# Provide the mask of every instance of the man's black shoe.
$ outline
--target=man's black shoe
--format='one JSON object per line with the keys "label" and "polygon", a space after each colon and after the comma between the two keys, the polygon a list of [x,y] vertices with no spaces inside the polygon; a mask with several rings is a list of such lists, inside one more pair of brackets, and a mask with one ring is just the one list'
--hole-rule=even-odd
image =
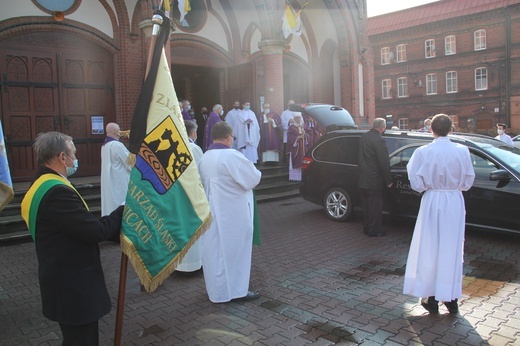
{"label": "man's black shoe", "polygon": [[382,237],[386,235],[386,233],[384,232],[378,232],[380,233],[371,234],[367,234],[368,237]]}
{"label": "man's black shoe", "polygon": [[232,300],[235,301],[249,301],[257,299],[261,296],[260,295],[258,292],[247,291],[249,292],[246,295],[246,296],[234,299]]}
{"label": "man's black shoe", "polygon": [[458,313],[458,301],[459,300],[455,299],[450,302],[444,302],[444,304],[450,313],[454,314]]}
{"label": "man's black shoe", "polygon": [[427,298],[422,298],[420,301],[421,305],[430,313],[438,313],[439,308],[438,301],[433,297],[429,297]]}

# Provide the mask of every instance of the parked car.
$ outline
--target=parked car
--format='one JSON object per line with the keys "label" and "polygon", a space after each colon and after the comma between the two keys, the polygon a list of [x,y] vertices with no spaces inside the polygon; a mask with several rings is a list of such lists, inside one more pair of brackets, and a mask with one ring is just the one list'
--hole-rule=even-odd
{"label": "parked car", "polygon": [[513,147],[514,146],[518,148],[520,148],[520,135],[518,135],[512,138],[513,143]]}
{"label": "parked car", "polygon": [[[448,137],[454,142],[465,145],[469,148],[476,176],[472,189],[464,193],[467,211],[466,226],[508,232],[520,233],[520,175],[520,150],[486,136],[459,133]],[[360,210],[360,199],[358,187],[358,150],[360,136],[367,131],[356,130],[331,132],[322,137],[303,159],[302,180],[300,186],[300,193],[304,199],[322,206],[329,218],[338,221],[343,221],[349,218],[353,210]],[[411,189],[406,167],[415,149],[432,141],[433,137],[430,133],[404,132],[387,130],[383,135],[388,146],[393,183],[391,189],[385,189],[383,207],[384,213],[399,217],[415,219],[419,209],[421,194]]]}
{"label": "parked car", "polygon": [[349,112],[345,109],[339,106],[327,104],[313,103],[307,104],[292,104],[289,109],[296,112],[301,112],[305,120],[305,115],[312,117],[319,125],[321,134],[324,134],[332,131],[346,129],[357,129],[357,126]]}

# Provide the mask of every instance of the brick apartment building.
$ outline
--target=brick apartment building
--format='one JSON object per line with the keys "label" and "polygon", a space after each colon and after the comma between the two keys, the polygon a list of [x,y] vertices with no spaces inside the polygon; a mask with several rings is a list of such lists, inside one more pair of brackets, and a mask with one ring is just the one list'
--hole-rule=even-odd
{"label": "brick apartment building", "polygon": [[393,124],[403,129],[416,129],[422,127],[423,120],[439,113],[451,115],[458,130],[472,132],[490,129],[500,122],[508,124],[512,128],[520,129],[520,0],[442,0],[436,2],[384,15],[369,18],[368,31],[373,56],[376,116],[381,117],[392,115]]}
{"label": "brick apartment building", "polygon": [[[97,175],[100,171],[100,148],[105,136],[102,130],[108,122],[117,121],[123,129],[128,129],[143,79],[151,30],[151,15],[160,0],[0,0],[0,109],[11,173],[15,181],[31,180],[37,168],[31,145],[37,133],[54,130],[64,132],[74,137],[81,164],[76,176]],[[372,71],[367,67],[373,64],[361,51],[368,46],[366,0],[330,0],[310,1],[301,13],[302,35],[282,36],[282,20],[286,4],[290,3],[295,10],[303,9],[305,0],[190,0],[191,8],[183,23],[179,22],[180,14],[175,0],[171,1],[175,30],[172,34],[167,53],[170,57],[173,80],[179,99],[189,99],[196,111],[220,102],[227,110],[234,100],[250,101],[254,110],[259,111],[263,101],[268,101],[274,111],[281,112],[290,98],[298,102],[325,102],[344,106],[359,120],[374,113]]]}

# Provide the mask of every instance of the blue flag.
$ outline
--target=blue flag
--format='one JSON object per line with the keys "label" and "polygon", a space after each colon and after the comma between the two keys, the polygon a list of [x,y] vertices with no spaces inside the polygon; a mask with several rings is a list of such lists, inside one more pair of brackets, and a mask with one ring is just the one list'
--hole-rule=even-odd
{"label": "blue flag", "polygon": [[7,157],[5,146],[3,131],[1,121],[0,122],[0,211],[4,209],[4,208],[10,201],[13,198],[14,194],[10,172]]}

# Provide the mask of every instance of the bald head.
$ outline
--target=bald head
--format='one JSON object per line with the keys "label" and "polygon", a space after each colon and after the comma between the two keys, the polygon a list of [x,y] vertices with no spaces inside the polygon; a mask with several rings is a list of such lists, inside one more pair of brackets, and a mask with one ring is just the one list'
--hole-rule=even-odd
{"label": "bald head", "polygon": [[106,133],[107,137],[111,137],[117,139],[121,138],[120,137],[119,133],[120,129],[119,125],[116,123],[115,123],[111,122],[113,123],[108,123],[106,127]]}

